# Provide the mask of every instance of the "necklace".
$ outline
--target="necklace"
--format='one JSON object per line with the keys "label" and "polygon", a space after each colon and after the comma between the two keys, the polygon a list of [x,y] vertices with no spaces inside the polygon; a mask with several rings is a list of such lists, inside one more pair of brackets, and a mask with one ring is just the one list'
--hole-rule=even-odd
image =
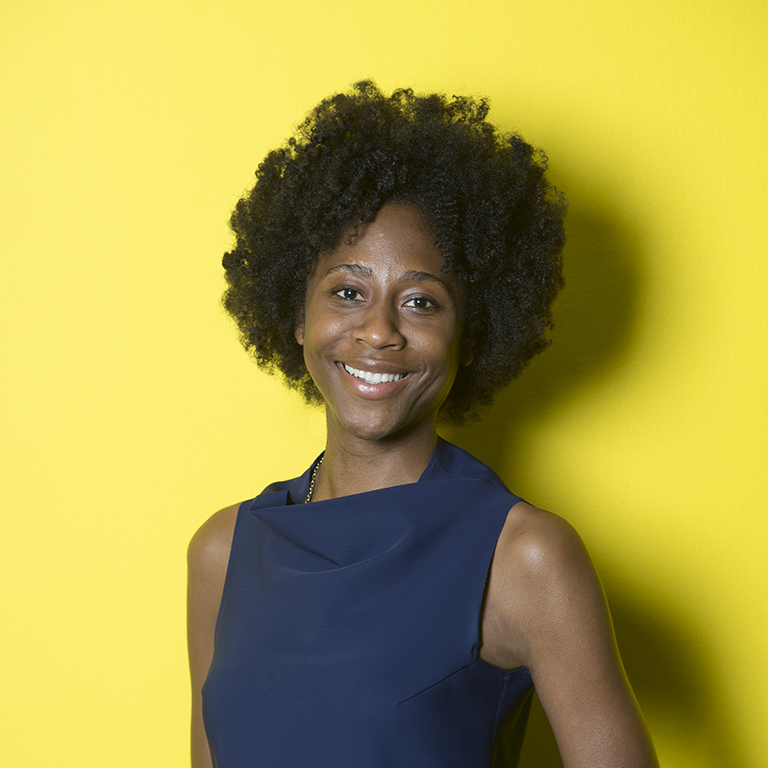
{"label": "necklace", "polygon": [[324,458],[324,453],[317,462],[313,468],[311,476],[307,495],[305,500],[305,504],[310,502],[313,494],[317,474],[319,468],[322,463]]}

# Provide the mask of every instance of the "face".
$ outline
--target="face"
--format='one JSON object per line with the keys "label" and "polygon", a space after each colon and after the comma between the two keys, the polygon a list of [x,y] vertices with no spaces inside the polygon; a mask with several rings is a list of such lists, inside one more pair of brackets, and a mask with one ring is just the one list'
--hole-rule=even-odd
{"label": "face", "polygon": [[461,341],[464,324],[463,289],[454,275],[442,271],[444,260],[434,244],[435,236],[419,210],[411,206],[386,204],[372,222],[359,228],[358,235],[318,259],[308,281],[304,319],[296,330],[297,341],[303,345],[306,365],[326,404],[329,434],[348,435],[370,440],[402,435],[414,430],[435,430],[438,410],[450,391],[459,365],[471,362],[471,350]]}

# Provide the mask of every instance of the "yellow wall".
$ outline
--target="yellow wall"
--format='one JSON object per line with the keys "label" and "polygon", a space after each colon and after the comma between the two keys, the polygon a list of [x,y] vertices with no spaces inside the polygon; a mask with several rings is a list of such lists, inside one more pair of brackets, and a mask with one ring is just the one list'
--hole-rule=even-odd
{"label": "yellow wall", "polygon": [[[184,766],[187,762],[187,686],[184,629],[185,545],[196,526],[217,507],[254,495],[269,481],[299,473],[322,448],[322,419],[251,365],[219,307],[221,255],[230,242],[227,217],[265,151],[281,141],[317,99],[371,75],[386,89],[401,85],[491,96],[495,120],[548,150],[554,179],[570,194],[567,291],[557,305],[557,342],[502,398],[483,424],[451,436],[497,468],[517,492],[570,518],[585,537],[606,582],[627,664],[666,766],[745,768],[768,764],[766,545],[766,259],[768,14],[762,1],[634,0],[474,2],[271,2],[52,2],[9,0],[0,5],[0,209],[4,524],[0,533],[3,763],[22,766]],[[555,767],[551,742],[538,718],[525,756],[526,766]]]}

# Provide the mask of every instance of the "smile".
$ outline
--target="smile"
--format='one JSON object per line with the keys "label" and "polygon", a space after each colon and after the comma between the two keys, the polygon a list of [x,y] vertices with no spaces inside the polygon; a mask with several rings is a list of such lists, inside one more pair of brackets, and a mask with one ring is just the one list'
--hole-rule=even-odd
{"label": "smile", "polygon": [[356,369],[342,363],[344,370],[351,375],[355,377],[363,380],[371,384],[378,384],[383,383],[396,382],[403,378],[404,374],[394,373],[374,373],[367,371]]}

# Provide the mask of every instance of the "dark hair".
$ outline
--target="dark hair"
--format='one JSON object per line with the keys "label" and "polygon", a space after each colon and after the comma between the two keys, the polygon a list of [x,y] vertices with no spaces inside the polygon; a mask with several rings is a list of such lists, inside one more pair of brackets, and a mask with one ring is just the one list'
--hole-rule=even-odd
{"label": "dark hair", "polygon": [[501,133],[485,119],[490,107],[487,100],[438,94],[416,95],[409,89],[399,89],[386,97],[371,80],[355,84],[350,93],[340,93],[323,100],[308,116],[285,145],[269,153],[256,171],[257,183],[237,204],[230,221],[237,244],[223,259],[228,287],[222,302],[239,326],[241,341],[262,368],[279,372],[312,403],[322,400],[304,364],[302,348],[295,340],[294,329],[302,315],[308,276],[319,254],[332,250],[350,228],[372,220],[385,202],[417,205],[429,218],[446,265],[466,287],[466,331],[475,351],[471,366],[461,367],[442,412],[457,423],[479,406],[491,404],[494,392],[518,376],[532,357],[548,346],[546,331],[552,327],[551,304],[562,285],[561,256],[565,199],[546,179],[547,157],[515,134]]}

